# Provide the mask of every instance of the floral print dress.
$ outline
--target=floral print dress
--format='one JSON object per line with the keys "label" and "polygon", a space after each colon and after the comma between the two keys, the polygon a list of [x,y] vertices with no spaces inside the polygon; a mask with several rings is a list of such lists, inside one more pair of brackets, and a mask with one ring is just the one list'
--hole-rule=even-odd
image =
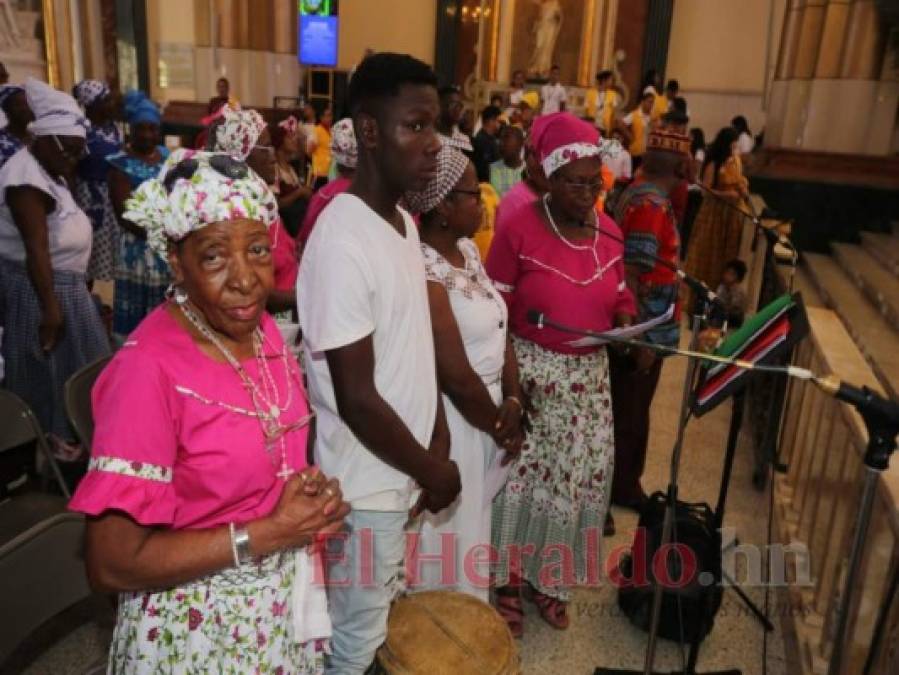
{"label": "floral print dress", "polygon": [[539,202],[520,208],[506,227],[497,229],[487,262],[487,271],[509,305],[510,325],[523,388],[533,407],[530,431],[505,485],[493,504],[492,541],[500,557],[494,580],[500,586],[523,579],[540,592],[563,601],[569,600],[571,586],[600,582],[600,539],[610,500],[614,463],[614,428],[606,347],[580,347],[570,344],[577,337],[548,327],[532,326],[527,316],[533,308],[564,324],[600,332],[611,328],[616,314],[634,314],[634,301],[626,287],[620,231],[612,220],[598,212],[595,237],[571,243],[553,231]]}

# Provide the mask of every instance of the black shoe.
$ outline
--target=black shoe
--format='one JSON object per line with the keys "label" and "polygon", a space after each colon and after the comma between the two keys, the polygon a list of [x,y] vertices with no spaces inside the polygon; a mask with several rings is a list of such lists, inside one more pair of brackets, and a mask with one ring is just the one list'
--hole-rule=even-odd
{"label": "black shoe", "polygon": [[603,536],[607,537],[611,537],[615,535],[616,531],[614,519],[612,515],[611,511],[609,511],[606,516],[603,531]]}

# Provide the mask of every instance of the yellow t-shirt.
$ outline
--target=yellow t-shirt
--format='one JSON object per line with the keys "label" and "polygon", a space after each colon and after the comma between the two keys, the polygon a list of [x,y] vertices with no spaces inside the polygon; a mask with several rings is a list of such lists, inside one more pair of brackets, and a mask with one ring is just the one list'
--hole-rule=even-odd
{"label": "yellow t-shirt", "polygon": [[[592,88],[586,92],[585,101],[585,116],[594,121],[594,124],[604,132],[609,134],[613,125],[614,115],[619,103],[619,95],[614,89],[608,89],[603,92],[599,92],[596,88]],[[603,104],[600,111],[599,101],[602,100]],[[600,119],[597,119],[597,112],[600,112]]]}
{"label": "yellow t-shirt", "polygon": [[651,120],[654,122],[661,118],[664,114],[668,112],[669,106],[669,99],[662,93],[661,93],[655,97],[653,108],[651,114]]}
{"label": "yellow t-shirt", "polygon": [[321,177],[329,175],[331,160],[331,134],[329,130],[320,125],[315,125],[314,132],[316,147],[312,154],[311,160],[312,164],[312,172],[314,177]]}
{"label": "yellow t-shirt", "polygon": [[630,125],[633,138],[628,149],[633,158],[641,156],[645,153],[648,134],[651,122],[651,119],[644,115],[641,109],[638,107],[631,112],[624,120],[625,123]]}

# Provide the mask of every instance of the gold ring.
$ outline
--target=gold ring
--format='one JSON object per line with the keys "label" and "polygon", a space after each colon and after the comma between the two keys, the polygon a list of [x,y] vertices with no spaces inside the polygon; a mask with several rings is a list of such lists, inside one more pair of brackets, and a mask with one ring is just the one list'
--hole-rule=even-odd
{"label": "gold ring", "polygon": [[334,497],[335,493],[333,489],[329,486],[325,488],[324,492],[330,497]]}

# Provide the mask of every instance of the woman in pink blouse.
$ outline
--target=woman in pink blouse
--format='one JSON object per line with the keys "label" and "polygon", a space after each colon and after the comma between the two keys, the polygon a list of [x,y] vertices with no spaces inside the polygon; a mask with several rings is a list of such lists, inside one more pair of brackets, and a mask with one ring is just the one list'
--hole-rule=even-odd
{"label": "woman in pink blouse", "polygon": [[498,495],[493,508],[493,543],[501,556],[496,578],[498,607],[514,631],[521,632],[521,584],[529,582],[542,617],[557,629],[568,628],[567,604],[571,586],[597,581],[598,543],[609,504],[614,448],[607,353],[604,347],[579,347],[572,344],[578,336],[528,324],[527,313],[533,308],[564,324],[600,332],[632,322],[634,303],[626,287],[620,233],[613,221],[594,208],[602,183],[597,131],[590,125],[565,112],[539,117],[534,124],[535,148],[549,182],[549,194],[516,211],[515,225],[497,230],[487,262],[487,271],[509,306],[511,330],[525,395],[530,398],[532,430],[502,492]]}
{"label": "woman in pink blouse", "polygon": [[312,546],[317,536],[338,531],[348,510],[336,481],[327,481],[307,463],[311,416],[298,366],[288,352],[272,319],[263,311],[274,282],[269,229],[277,217],[276,203],[266,184],[241,161],[226,155],[177,151],[167,161],[158,178],[142,184],[127,203],[126,218],[147,230],[148,241],[160,255],[167,254],[175,280],[171,299],[144,319],[103,373],[92,391],[96,427],[89,469],[69,507],[87,514],[86,556],[89,579],[96,590],[119,593],[118,617],[110,654],[110,673],[192,672],[265,672],[318,673],[322,671],[324,643],[330,632],[323,586],[315,584],[317,554]]}

